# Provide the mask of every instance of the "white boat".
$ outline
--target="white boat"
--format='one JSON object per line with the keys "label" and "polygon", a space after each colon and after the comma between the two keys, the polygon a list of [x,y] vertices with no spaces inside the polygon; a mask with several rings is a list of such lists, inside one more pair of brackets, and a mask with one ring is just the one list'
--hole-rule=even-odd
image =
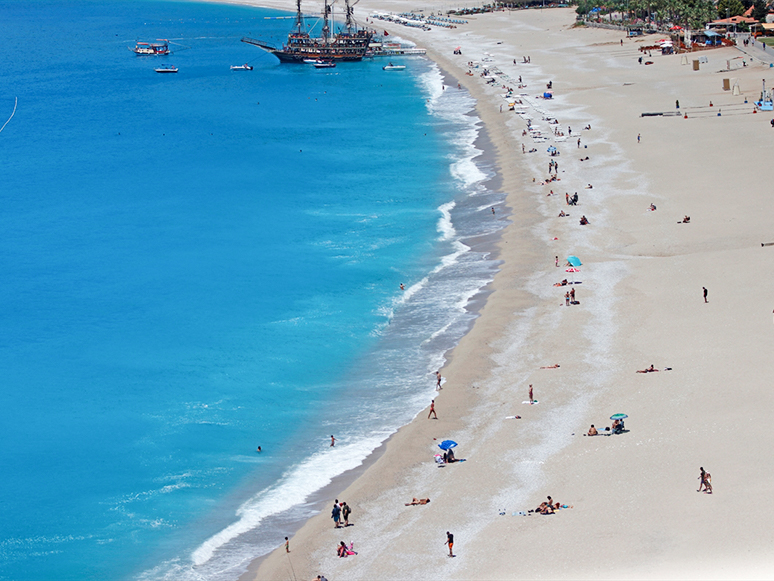
{"label": "white boat", "polygon": [[253,66],[250,66],[249,64],[246,64],[242,65],[232,65],[229,70],[236,71],[248,70],[247,71],[253,70]]}
{"label": "white boat", "polygon": [[314,63],[313,63],[316,68],[334,68],[336,67],[336,63],[334,61],[318,60]]}
{"label": "white boat", "polygon": [[384,72],[385,71],[396,71],[403,70],[407,67],[404,65],[394,65],[391,63],[383,67]]}
{"label": "white boat", "polygon": [[172,65],[163,65],[155,69],[155,72],[160,73],[177,73],[179,69],[176,67]]}
{"label": "white boat", "polygon": [[160,42],[156,43],[137,42],[135,48],[127,47],[138,56],[156,55],[167,55],[171,54],[168,44],[168,40],[164,39],[159,39]]}

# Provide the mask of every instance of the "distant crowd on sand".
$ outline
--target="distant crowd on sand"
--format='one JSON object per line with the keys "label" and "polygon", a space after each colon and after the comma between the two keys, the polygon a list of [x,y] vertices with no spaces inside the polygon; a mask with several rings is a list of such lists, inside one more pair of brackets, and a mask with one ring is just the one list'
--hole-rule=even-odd
{"label": "distant crowd on sand", "polygon": [[[548,162],[548,176],[540,181],[540,185],[554,187],[563,180],[559,176],[559,163],[556,158],[562,153],[555,145],[547,149],[550,158]],[[592,424],[585,436],[607,436],[627,433],[624,422],[627,414],[614,414],[611,425],[599,430]],[[573,506],[554,501],[550,495],[536,509],[514,512],[513,515],[554,515],[560,510],[573,508]],[[336,499],[330,514],[336,529],[352,526],[349,520],[352,511],[349,505]],[[548,132],[553,135],[560,147],[567,137],[573,137],[572,126],[567,126],[566,133],[560,129],[558,119],[549,116],[541,110],[542,120],[548,123]],[[579,305],[576,294],[576,285],[581,282],[565,278],[552,286],[559,287],[572,286],[570,290],[564,292],[564,306]],[[457,444],[450,441],[450,447],[443,449],[443,454],[434,454],[434,461],[440,466],[465,461],[456,458],[452,448]],[[582,203],[576,190],[572,195],[565,191],[565,208],[560,208],[559,218],[571,216],[565,209],[571,211]],[[543,143],[546,139],[530,119],[526,119],[526,127],[522,132],[523,137],[530,136]],[[697,491],[712,494],[711,475],[701,467],[699,477],[700,485]],[[352,541],[348,545],[342,540],[336,546],[336,555],[341,558],[357,555]],[[495,85],[493,72],[508,80],[514,80],[492,67],[484,69],[480,76],[486,79],[486,85]],[[513,98],[513,90],[510,86],[503,84],[506,96],[513,99],[508,110],[515,111],[516,102],[522,109],[531,103],[524,104],[527,99]],[[448,556],[453,558],[454,534],[446,530],[444,544],[448,549]],[[661,371],[670,371],[671,367],[657,368],[652,364],[644,369],[636,370],[637,374],[648,374]],[[430,498],[414,498],[404,506],[424,506],[430,503]],[[573,263],[568,260],[564,265],[567,272],[579,273],[580,260]],[[429,406],[427,418],[437,420],[436,402],[433,398]],[[443,379],[439,370],[434,373],[435,389],[439,393],[442,389]],[[533,385],[529,384],[528,400],[522,403],[533,405],[539,404],[535,398]],[[521,60],[513,59],[513,66],[532,64],[529,56],[524,56]],[[580,226],[589,226],[593,223],[583,214],[578,218]],[[518,86],[521,90],[527,87],[527,82],[518,74]],[[537,153],[537,148],[528,149],[521,143],[522,154]],[[470,61],[467,75],[474,76],[471,68],[478,68],[478,64]],[[677,224],[690,224],[691,218],[686,214]],[[708,289],[702,286],[703,301],[708,303]],[[590,156],[584,153],[577,159],[581,162],[590,161]],[[559,363],[540,367],[540,369],[559,369]],[[657,206],[651,202],[646,211],[657,212]],[[582,147],[582,138],[578,136],[575,150]],[[312,581],[328,581],[323,575],[319,575]],[[335,447],[336,439],[330,435],[330,448]],[[643,137],[639,132],[636,137],[637,144],[642,143]],[[288,538],[285,536],[285,551],[290,552]],[[587,182],[583,189],[594,190],[594,186]],[[553,89],[553,80],[545,84],[549,91]],[[537,98],[551,99],[553,94],[544,94]],[[561,267],[558,254],[555,258],[555,267]],[[521,419],[521,415],[512,415],[505,419]],[[589,123],[584,126],[582,131],[592,131]],[[555,197],[554,189],[549,189],[548,197]],[[455,48],[454,54],[459,57],[463,51]],[[405,292],[406,286],[400,282],[399,289]],[[495,208],[491,206],[491,215],[496,216]],[[585,143],[582,149],[589,150],[589,144]],[[538,179],[532,178],[532,183],[537,183]],[[503,508],[499,514],[506,514]],[[552,241],[559,240],[555,236]],[[676,105],[679,110],[679,100]]]}

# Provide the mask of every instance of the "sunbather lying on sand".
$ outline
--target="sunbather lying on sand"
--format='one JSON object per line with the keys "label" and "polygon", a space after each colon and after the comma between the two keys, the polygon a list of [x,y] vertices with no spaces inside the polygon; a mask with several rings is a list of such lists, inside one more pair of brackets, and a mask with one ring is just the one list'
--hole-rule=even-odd
{"label": "sunbather lying on sand", "polygon": [[681,223],[690,223],[690,216],[687,216],[686,214],[681,222],[678,222],[678,224]]}
{"label": "sunbather lying on sand", "polygon": [[561,366],[558,364],[553,364],[555,365],[547,366],[543,366],[539,368],[541,369],[553,369],[558,368]]}
{"label": "sunbather lying on sand", "polygon": [[611,434],[610,427],[606,427],[600,432],[595,428],[593,424],[592,424],[587,434],[584,434],[584,436],[594,436],[601,435],[610,436]]}
{"label": "sunbather lying on sand", "polygon": [[546,502],[543,502],[538,508],[533,511],[534,512],[545,515],[548,514],[554,514],[554,509],[553,505]]}
{"label": "sunbather lying on sand", "polygon": [[643,373],[658,372],[659,370],[654,368],[654,366],[652,363],[650,367],[643,370],[638,370],[635,372],[639,373]]}
{"label": "sunbather lying on sand", "polygon": [[413,498],[411,502],[409,503],[405,503],[405,506],[418,505],[424,505],[430,502],[430,498],[425,498],[421,499]]}
{"label": "sunbather lying on sand", "polygon": [[339,546],[337,548],[337,554],[340,558],[349,556],[350,555],[355,555],[358,553],[353,551],[353,543],[350,543],[350,547],[348,549],[344,541],[341,541]]}

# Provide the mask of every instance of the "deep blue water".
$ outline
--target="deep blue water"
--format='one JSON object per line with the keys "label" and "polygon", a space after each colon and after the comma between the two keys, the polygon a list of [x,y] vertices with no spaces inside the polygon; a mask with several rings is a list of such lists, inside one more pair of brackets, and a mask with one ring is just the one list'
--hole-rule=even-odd
{"label": "deep blue water", "polygon": [[[427,403],[434,385],[431,373],[473,320],[464,305],[491,277],[497,264],[465,241],[503,226],[488,210],[502,197],[485,189],[486,166],[474,164],[476,130],[470,97],[454,88],[443,90],[441,73],[428,60],[406,57],[407,72],[385,73],[379,60],[341,65],[332,71],[285,64],[238,39],[245,35],[278,41],[293,21],[265,19],[279,13],[242,7],[150,0],[1,0],[0,125],[19,107],[0,135],[0,429],[0,579],[80,579],[183,578],[195,562],[204,578],[235,578],[249,560],[277,545],[277,532],[266,523],[271,515],[305,516],[304,500],[336,475],[352,467]],[[167,57],[137,57],[126,47],[168,37],[175,53]],[[177,75],[159,75],[152,70],[163,62],[180,67]],[[253,63],[252,72],[231,72],[230,64]],[[337,434],[337,448],[328,447],[330,433]]]}

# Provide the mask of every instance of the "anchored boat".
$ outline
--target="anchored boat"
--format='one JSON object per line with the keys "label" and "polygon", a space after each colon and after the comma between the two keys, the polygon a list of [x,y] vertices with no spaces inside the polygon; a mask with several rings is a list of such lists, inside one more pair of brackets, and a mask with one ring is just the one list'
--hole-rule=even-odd
{"label": "anchored boat", "polygon": [[171,54],[167,39],[156,39],[161,42],[153,43],[137,42],[135,47],[128,47],[129,50],[140,56],[157,55],[167,55]]}
{"label": "anchored boat", "polygon": [[346,6],[346,21],[343,29],[336,34],[331,33],[331,18],[332,10],[328,0],[324,0],[322,35],[318,37],[311,37],[307,31],[301,9],[301,0],[296,0],[297,8],[294,29],[288,36],[286,43],[281,47],[276,47],[266,42],[246,37],[242,38],[242,42],[256,46],[274,55],[283,63],[301,63],[320,60],[337,62],[348,61],[361,61],[369,49],[369,45],[373,36],[373,32],[365,29],[358,29],[353,17],[353,10],[349,0],[345,0]]}
{"label": "anchored boat", "polygon": [[232,65],[230,68],[231,71],[253,70],[254,67],[249,65],[250,64],[246,64],[242,65]]}
{"label": "anchored boat", "polygon": [[176,67],[172,65],[163,65],[159,67],[154,69],[156,73],[177,73],[179,69]]}

